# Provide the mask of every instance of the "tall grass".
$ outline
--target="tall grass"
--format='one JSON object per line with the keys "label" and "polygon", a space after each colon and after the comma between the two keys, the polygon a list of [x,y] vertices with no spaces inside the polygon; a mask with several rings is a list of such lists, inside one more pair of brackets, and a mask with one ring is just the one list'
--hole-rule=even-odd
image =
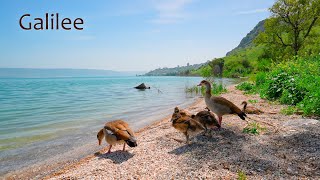
{"label": "tall grass", "polygon": [[[195,86],[191,86],[193,87],[185,87],[185,93],[200,95],[205,95],[205,91],[206,91],[205,87]],[[211,83],[212,87],[211,93],[215,95],[219,95],[228,91],[227,90],[222,84]]]}

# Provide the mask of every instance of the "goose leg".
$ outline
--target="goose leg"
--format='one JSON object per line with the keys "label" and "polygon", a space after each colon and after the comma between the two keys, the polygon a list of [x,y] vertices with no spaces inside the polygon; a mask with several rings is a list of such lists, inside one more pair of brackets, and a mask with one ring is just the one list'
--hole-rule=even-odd
{"label": "goose leg", "polygon": [[109,153],[107,154],[111,153],[112,144],[111,146],[110,144],[109,149],[107,153]]}
{"label": "goose leg", "polygon": [[123,151],[125,151],[125,142],[123,146]]}
{"label": "goose leg", "polygon": [[208,131],[208,129],[206,125],[204,126],[205,128],[203,135],[204,136],[206,136]]}
{"label": "goose leg", "polygon": [[184,133],[186,137],[186,143],[189,144],[189,136],[187,132]]}
{"label": "goose leg", "polygon": [[222,120],[222,116],[217,117],[220,119],[218,120],[221,127]]}

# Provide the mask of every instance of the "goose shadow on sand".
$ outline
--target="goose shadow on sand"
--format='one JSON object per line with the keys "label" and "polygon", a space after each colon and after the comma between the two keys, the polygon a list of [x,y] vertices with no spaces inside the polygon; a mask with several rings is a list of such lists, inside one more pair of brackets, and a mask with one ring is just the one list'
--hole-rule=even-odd
{"label": "goose shadow on sand", "polygon": [[200,149],[207,149],[208,144],[231,144],[235,141],[239,141],[245,137],[241,134],[237,134],[231,130],[227,129],[223,129],[220,131],[211,131],[211,135],[207,136],[200,134],[191,138],[191,143],[189,144],[185,144],[169,152],[171,154],[179,155],[190,152],[197,151]]}
{"label": "goose shadow on sand", "polygon": [[134,156],[135,155],[127,151],[117,150],[118,151],[113,151],[115,152],[101,154],[100,152],[95,153],[94,155],[100,159],[109,159],[113,161],[113,163],[117,164],[121,164],[121,163],[125,162]]}
{"label": "goose shadow on sand", "polygon": [[307,127],[302,131],[289,134],[284,132],[277,134],[256,136],[243,134],[241,131],[233,129],[225,129],[220,132],[213,132],[212,138],[199,135],[194,137],[192,145],[184,145],[168,152],[177,155],[182,155],[187,157],[184,163],[189,167],[201,167],[205,165],[211,170],[226,169],[235,173],[242,170],[247,176],[255,175],[266,176],[272,179],[284,178],[289,180],[292,176],[301,177],[305,177],[318,179],[320,176],[320,140],[320,124]]}

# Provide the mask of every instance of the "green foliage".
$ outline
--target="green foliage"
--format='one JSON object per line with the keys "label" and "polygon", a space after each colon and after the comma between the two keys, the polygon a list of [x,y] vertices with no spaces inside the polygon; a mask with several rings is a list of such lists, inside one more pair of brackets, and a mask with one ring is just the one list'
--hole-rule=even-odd
{"label": "green foliage", "polygon": [[245,91],[245,94],[255,94],[257,93],[257,89],[255,85],[251,83],[246,81],[247,82],[243,82],[236,86],[236,88],[240,90]]}
{"label": "green foliage", "polygon": [[[205,95],[205,91],[206,91],[205,87],[194,86],[192,87],[185,87],[185,93],[189,93],[191,94],[193,93],[198,95],[202,94],[200,95]],[[211,93],[215,95],[219,95],[228,91],[227,90],[222,84],[211,83],[212,87]]]}
{"label": "green foliage", "polygon": [[238,177],[237,180],[246,180],[247,178],[245,172],[242,171],[238,171],[237,173]]}
{"label": "green foliage", "polygon": [[207,65],[206,66],[202,66],[202,67],[194,71],[193,70],[193,74],[198,74],[203,77],[206,78],[211,77],[213,73],[213,71],[211,67],[212,66]]}
{"label": "green foliage", "polygon": [[[217,85],[219,84],[213,83],[212,86],[212,94],[217,95],[219,95],[228,91],[227,90],[222,84]],[[203,89],[203,95],[205,91]]]}
{"label": "green foliage", "polygon": [[238,51],[240,51],[249,47],[252,47],[254,45],[253,42],[255,38],[259,35],[259,33],[264,31],[264,24],[265,20],[262,20],[243,38],[238,46],[231,51],[227,53],[227,56],[229,56],[237,52]]}
{"label": "green foliage", "polygon": [[185,87],[185,93],[194,94],[200,94],[202,92],[202,88],[198,86],[195,86],[191,87]]}
{"label": "green foliage", "polygon": [[172,68],[166,68],[168,67],[160,68],[156,69],[149,72],[144,75],[146,76],[192,76],[199,75],[193,71],[200,68],[204,66],[205,64],[205,63],[190,65],[189,66],[189,62],[186,66],[179,66]]}
{"label": "green foliage", "polygon": [[220,76],[222,76],[222,72],[224,67],[225,60],[222,58],[219,58],[215,59],[209,62],[208,65],[211,67],[213,75],[216,76],[222,77]]}
{"label": "green foliage", "polygon": [[258,87],[262,85],[266,82],[266,73],[264,72],[259,72],[256,76],[256,86]]}
{"label": "green foliage", "polygon": [[247,82],[243,82],[236,86],[237,89],[244,91],[249,91],[253,89],[254,85],[251,83]]}
{"label": "green foliage", "polygon": [[252,99],[248,100],[248,102],[253,104],[258,102],[258,100],[250,100]]}
{"label": "green foliage", "polygon": [[305,115],[320,115],[320,56],[317,56],[309,58],[295,58],[289,61],[278,64],[271,72],[257,76],[256,86],[259,90],[261,97],[266,98],[270,100],[279,100],[281,104],[295,105],[304,112]]}
{"label": "green foliage", "polygon": [[295,113],[296,111],[297,113],[297,108],[296,108],[293,106],[289,106],[280,110],[280,113],[286,115],[291,115]]}
{"label": "green foliage", "polygon": [[282,60],[287,59],[295,55],[315,55],[320,51],[308,46],[308,45],[312,44],[313,48],[318,41],[319,44],[319,37],[320,36],[316,37],[316,27],[318,23],[320,14],[320,5],[319,0],[277,0],[274,4],[270,9],[272,16],[271,18],[267,19],[264,25],[265,31],[259,34],[255,42],[259,44],[266,44],[269,52],[274,60]]}
{"label": "green foliage", "polygon": [[229,56],[225,57],[225,62],[223,71],[223,75],[226,77],[234,77],[247,76],[247,75],[261,71],[269,70],[271,64],[271,60],[268,57],[264,50],[264,46],[255,46],[242,50],[238,51]]}
{"label": "green foliage", "polygon": [[243,133],[252,134],[256,135],[261,134],[259,133],[266,130],[266,128],[260,126],[260,124],[256,122],[253,122],[251,123],[246,127],[243,129]]}

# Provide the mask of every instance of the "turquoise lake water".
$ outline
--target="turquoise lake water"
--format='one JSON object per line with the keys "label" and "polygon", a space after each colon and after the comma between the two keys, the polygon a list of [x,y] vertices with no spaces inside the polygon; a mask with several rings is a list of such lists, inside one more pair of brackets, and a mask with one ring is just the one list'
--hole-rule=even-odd
{"label": "turquoise lake water", "polygon": [[[91,154],[103,147],[97,145],[96,134],[105,122],[117,119],[123,119],[129,123],[135,130],[152,123],[170,114],[175,106],[185,107],[191,104],[195,99],[195,95],[185,94],[185,87],[190,87],[198,84],[202,79],[198,77],[107,77],[85,78],[16,78],[0,79],[0,176],[11,171],[41,162],[43,163],[61,159],[70,159]],[[150,86],[150,90],[141,91],[133,88],[143,82]],[[232,79],[221,79],[217,82],[223,82],[226,86],[236,82]]]}

